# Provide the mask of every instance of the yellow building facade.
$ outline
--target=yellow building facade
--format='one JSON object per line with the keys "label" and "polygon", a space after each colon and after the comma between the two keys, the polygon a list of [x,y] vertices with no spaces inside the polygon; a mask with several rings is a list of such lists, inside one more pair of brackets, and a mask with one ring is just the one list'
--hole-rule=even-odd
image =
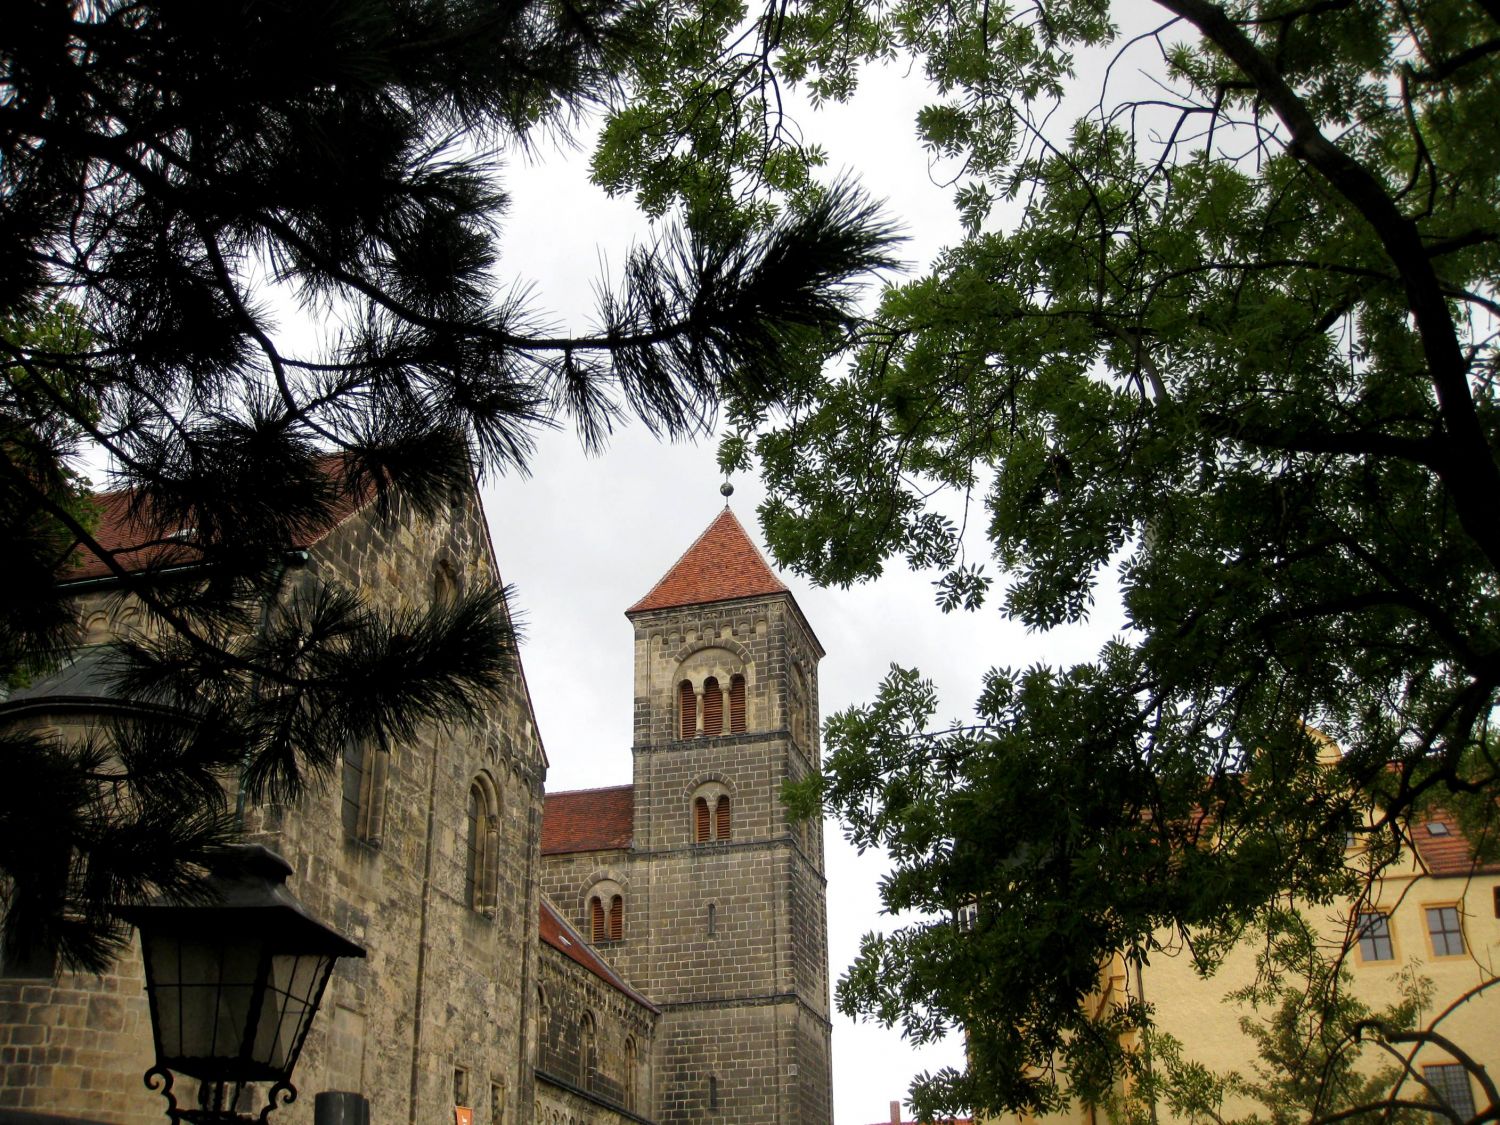
{"label": "yellow building facade", "polygon": [[[1478,864],[1452,816],[1437,811],[1410,826],[1410,841],[1399,860],[1373,880],[1365,899],[1303,909],[1331,960],[1342,962],[1349,993],[1375,1014],[1400,1002],[1416,981],[1427,993],[1416,1026],[1439,1033],[1494,1078],[1500,1072],[1500,864]],[[1188,952],[1163,933],[1159,949],[1139,964],[1121,954],[1102,969],[1099,991],[1087,1001],[1097,1016],[1135,999],[1150,1005],[1155,1027],[1181,1044],[1181,1056],[1220,1076],[1234,1072],[1253,1081],[1264,1062],[1242,1022],[1268,1023],[1273,1012],[1238,998],[1258,977],[1258,948],[1252,938],[1235,948],[1211,978],[1198,976]],[[1443,1101],[1463,1122],[1497,1109],[1479,1076],[1438,1043],[1401,1044],[1396,1055],[1367,1041],[1360,1048],[1360,1071],[1405,1066],[1407,1078],[1387,1095],[1414,1102]],[[1215,1109],[1220,1122],[1231,1122],[1253,1116],[1268,1120],[1276,1108],[1232,1090]],[[1046,1120],[1061,1125],[1100,1125],[1120,1115],[1109,1107],[1075,1104]],[[1159,1096],[1156,1105],[1140,1107],[1159,1125],[1192,1119]],[[1164,1078],[1165,1060],[1142,1057],[1142,1065]],[[1350,865],[1361,866],[1360,842],[1350,839]]]}

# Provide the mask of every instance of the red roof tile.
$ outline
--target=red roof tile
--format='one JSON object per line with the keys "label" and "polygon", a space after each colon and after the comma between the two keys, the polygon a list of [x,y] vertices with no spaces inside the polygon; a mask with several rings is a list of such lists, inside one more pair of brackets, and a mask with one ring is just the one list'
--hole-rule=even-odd
{"label": "red roof tile", "polygon": [[784,593],[788,589],[770,568],[727,505],[720,514],[651,590],[627,611],[627,615],[651,610]]}
{"label": "red roof tile", "polygon": [[[190,565],[201,560],[202,551],[191,543],[191,530],[164,526],[147,515],[132,511],[133,490],[121,490],[95,494],[92,498],[98,510],[98,521],[92,536],[101,547],[115,554],[115,562],[131,573],[151,567]],[[308,529],[296,537],[295,548],[310,548],[366,504],[375,493],[367,488],[357,497],[342,489],[329,508],[329,521],[321,527]],[[83,552],[63,581],[69,581],[108,576],[114,573],[103,560],[88,552]],[[338,458],[328,457],[321,462],[322,470],[331,475],[339,468]],[[182,542],[170,541],[178,534],[182,534]]]}
{"label": "red roof tile", "polygon": [[633,837],[633,785],[546,794],[545,799],[541,843],[542,854],[596,851],[630,847]]}
{"label": "red roof tile", "polygon": [[590,972],[621,993],[653,1011],[661,1011],[651,1001],[633,989],[599,955],[544,897],[539,904],[539,933],[541,940]]}
{"label": "red roof tile", "polygon": [[[1490,863],[1476,864],[1471,854],[1470,843],[1451,813],[1442,809],[1427,809],[1419,820],[1413,820],[1411,830],[1414,846],[1423,867],[1433,876],[1467,876],[1471,874],[1500,872],[1500,864]],[[1436,835],[1429,829],[1434,824],[1441,829]]]}

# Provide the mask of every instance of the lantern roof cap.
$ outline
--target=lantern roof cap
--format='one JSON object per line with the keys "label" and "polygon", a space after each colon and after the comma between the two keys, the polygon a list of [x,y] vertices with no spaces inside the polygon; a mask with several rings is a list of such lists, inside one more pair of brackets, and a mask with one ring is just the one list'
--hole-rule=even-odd
{"label": "lantern roof cap", "polygon": [[224,848],[211,860],[202,896],[194,899],[160,899],[148,904],[122,908],[119,915],[134,925],[179,929],[219,929],[225,933],[261,932],[291,953],[319,953],[340,957],[365,957],[365,949],[316,919],[284,884],[293,869],[283,857],[261,844],[244,844]]}

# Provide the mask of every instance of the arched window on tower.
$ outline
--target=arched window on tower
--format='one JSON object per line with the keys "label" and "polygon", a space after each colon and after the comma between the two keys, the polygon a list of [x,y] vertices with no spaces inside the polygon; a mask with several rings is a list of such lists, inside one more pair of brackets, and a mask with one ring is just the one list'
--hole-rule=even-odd
{"label": "arched window on tower", "polygon": [[679,710],[679,738],[688,739],[695,737],[697,730],[697,715],[696,696],[691,681],[683,679],[678,686]]}
{"label": "arched window on tower", "polygon": [[711,818],[709,805],[706,798],[700,796],[694,800],[694,840],[698,843],[707,842],[711,837]]}
{"label": "arched window on tower", "polygon": [[494,793],[482,776],[471,782],[468,799],[467,836],[465,875],[465,902],[469,907],[479,913],[492,914],[495,908],[498,871],[498,809]]}
{"label": "arched window on tower", "polygon": [[619,941],[623,939],[623,897],[617,894],[612,897],[609,910],[608,931],[610,941]]}
{"label": "arched window on tower", "polygon": [[691,839],[697,844],[729,841],[732,836],[732,811],[733,797],[726,780],[719,778],[708,778],[692,790],[691,805]]}
{"label": "arched window on tower", "polygon": [[735,674],[730,678],[729,699],[729,731],[733,734],[746,732],[745,694],[745,677],[740,674]]}
{"label": "arched window on tower", "polygon": [[723,730],[723,695],[717,677],[710,676],[704,681],[703,698],[703,732],[705,736],[712,737],[720,735]]}
{"label": "arched window on tower", "polygon": [[596,895],[590,899],[590,939],[593,944],[600,944],[607,939],[607,924],[604,906],[600,897]]}

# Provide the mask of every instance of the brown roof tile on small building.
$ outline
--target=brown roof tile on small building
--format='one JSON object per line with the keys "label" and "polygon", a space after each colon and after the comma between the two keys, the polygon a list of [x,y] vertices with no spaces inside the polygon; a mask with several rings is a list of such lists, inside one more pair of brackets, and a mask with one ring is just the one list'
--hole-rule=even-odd
{"label": "brown roof tile on small building", "polygon": [[[93,498],[98,520],[91,537],[106,551],[110,552],[121,569],[133,573],[148,569],[191,565],[202,561],[204,552],[193,541],[193,529],[168,526],[160,519],[153,519],[151,513],[137,510],[135,491],[127,489],[94,494]],[[300,549],[311,548],[375,497],[373,488],[364,488],[357,495],[342,489],[330,505],[326,522],[303,530],[290,546]],[[84,550],[62,580],[67,582],[111,576],[115,573],[102,558]],[[340,470],[341,462],[334,456],[320,460],[321,470],[331,477]]]}
{"label": "brown roof tile on small building", "polygon": [[646,595],[626,611],[627,616],[653,610],[786,593],[787,588],[774,573],[727,505],[719,515]]}
{"label": "brown roof tile on small building", "polygon": [[654,1012],[660,1012],[659,1008],[644,996],[629,986],[624,980],[582,937],[544,897],[539,907],[539,936],[544,943],[584,968],[617,991]]}
{"label": "brown roof tile on small building", "polygon": [[1435,876],[1468,876],[1472,874],[1500,873],[1500,863],[1476,863],[1471,852],[1471,845],[1452,814],[1443,809],[1429,809],[1411,823],[1411,836],[1420,862],[1429,874]]}
{"label": "brown roof tile on small building", "polygon": [[553,793],[545,796],[541,842],[541,854],[551,854],[608,850],[630,847],[633,837],[633,785]]}

